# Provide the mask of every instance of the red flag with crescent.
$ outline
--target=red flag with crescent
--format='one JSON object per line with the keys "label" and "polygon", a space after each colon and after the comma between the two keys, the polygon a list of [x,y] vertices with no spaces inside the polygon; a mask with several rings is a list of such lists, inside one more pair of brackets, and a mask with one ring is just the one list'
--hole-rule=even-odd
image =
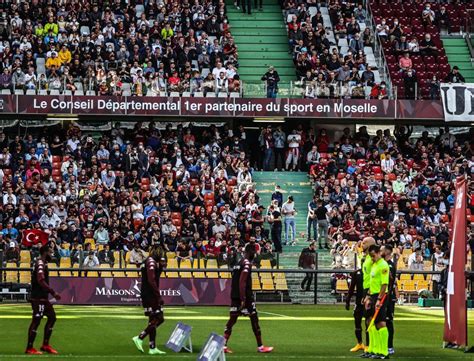
{"label": "red flag with crescent", "polygon": [[22,244],[27,247],[30,247],[36,244],[40,243],[44,245],[48,242],[49,237],[48,233],[45,232],[41,230],[36,229],[30,230],[24,230],[22,234]]}

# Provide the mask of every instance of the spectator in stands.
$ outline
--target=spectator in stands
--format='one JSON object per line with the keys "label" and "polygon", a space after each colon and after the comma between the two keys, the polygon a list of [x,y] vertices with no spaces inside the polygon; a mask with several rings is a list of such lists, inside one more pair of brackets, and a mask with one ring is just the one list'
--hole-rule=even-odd
{"label": "spectator in stands", "polygon": [[388,37],[390,30],[389,26],[387,23],[385,18],[381,18],[381,23],[376,25],[376,32],[379,37],[380,38],[384,41],[388,39]]}
{"label": "spectator in stands", "polygon": [[421,270],[421,272],[424,268],[423,264],[424,264],[423,256],[421,251],[421,247],[416,249],[415,248],[415,252],[411,253],[409,257],[408,258],[408,268],[415,271],[417,270]]}
{"label": "spectator in stands", "polygon": [[358,4],[357,8],[355,10],[354,8],[353,14],[355,18],[358,22],[365,22],[367,15],[366,10],[364,9],[362,4]]}
{"label": "spectator in stands", "polygon": [[465,79],[459,71],[459,70],[458,66],[454,66],[450,72],[447,76],[445,80],[448,83],[464,83],[465,81]]}
{"label": "spectator in stands", "polygon": [[97,244],[107,245],[110,240],[108,230],[106,229],[102,223],[101,222],[99,226],[97,229],[94,233],[94,239]]}
{"label": "spectator in stands", "polygon": [[267,93],[267,98],[276,98],[276,96],[278,92],[278,83],[280,82],[280,78],[278,74],[278,73],[273,66],[270,66],[267,72],[262,76],[261,81],[265,81]]}
{"label": "spectator in stands", "polygon": [[139,244],[137,243],[136,243],[130,253],[129,264],[133,264],[137,266],[138,267],[143,263],[147,256],[146,255],[143,249],[141,249]]}
{"label": "spectator in stands", "polygon": [[82,267],[86,269],[91,269],[98,268],[100,263],[97,257],[93,251],[90,251],[86,257],[85,258]]}
{"label": "spectator in stands", "polygon": [[381,82],[378,86],[378,84],[374,84],[371,90],[370,94],[370,98],[373,99],[383,99],[387,98],[388,94],[386,88],[386,84],[385,82]]}
{"label": "spectator in stands", "polygon": [[413,63],[408,52],[404,52],[406,53],[401,57],[400,58],[399,62],[400,72],[406,72],[411,69],[412,69],[413,65]]}
{"label": "spectator in stands", "polygon": [[435,19],[435,13],[431,8],[431,4],[426,2],[425,7],[422,12],[422,20],[425,26],[426,25],[431,25],[434,23]]}
{"label": "spectator in stands", "polygon": [[368,27],[366,27],[363,32],[362,35],[362,39],[364,44],[364,48],[366,46],[371,47],[373,48],[375,44],[375,38],[372,30]]}
{"label": "spectator in stands", "polygon": [[[299,257],[298,266],[299,268],[313,270],[315,269],[316,261],[316,241],[311,241],[308,247],[303,249]],[[305,277],[301,283],[300,287],[302,291],[310,291],[313,279],[313,273],[306,273]]]}
{"label": "spectator in stands", "polygon": [[438,50],[435,44],[431,38],[431,34],[427,33],[426,33],[424,37],[421,41],[419,46],[420,52],[421,55],[426,56],[435,56],[438,54]]}
{"label": "spectator in stands", "polygon": [[400,54],[405,54],[405,53],[410,51],[409,47],[409,43],[406,38],[406,35],[402,35],[399,39],[395,41],[395,51]]}
{"label": "spectator in stands", "polygon": [[408,43],[408,51],[413,54],[414,52],[415,54],[420,52],[420,48],[418,40],[416,36],[413,36],[409,42]]}
{"label": "spectator in stands", "polygon": [[100,264],[107,264],[111,266],[111,267],[115,264],[115,259],[114,252],[110,249],[110,245],[106,244],[103,249],[98,252],[98,259]]}
{"label": "spectator in stands", "polygon": [[403,81],[404,79],[405,97],[407,99],[412,99],[416,97],[417,95],[417,79],[416,75],[410,67],[404,74],[404,76]]}
{"label": "spectator in stands", "polygon": [[296,240],[296,228],[295,219],[296,211],[293,196],[290,195],[285,203],[284,202],[281,209],[281,213],[284,217],[285,231],[285,245],[288,245],[289,241],[291,245],[295,244]]}
{"label": "spectator in stands", "polygon": [[430,99],[434,100],[439,98],[440,90],[440,81],[439,81],[437,76],[436,75],[432,75],[434,76],[430,79],[429,86],[429,93]]}
{"label": "spectator in stands", "polygon": [[435,19],[435,24],[440,28],[448,30],[448,34],[450,31],[450,19],[449,14],[446,10],[446,7],[443,5],[441,5],[439,11],[436,12]]}

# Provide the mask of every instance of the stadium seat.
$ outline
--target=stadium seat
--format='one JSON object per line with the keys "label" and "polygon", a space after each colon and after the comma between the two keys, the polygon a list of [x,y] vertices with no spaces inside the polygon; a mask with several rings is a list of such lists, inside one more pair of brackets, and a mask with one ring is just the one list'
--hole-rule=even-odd
{"label": "stadium seat", "polygon": [[[217,260],[213,259],[209,259],[206,263],[206,268],[209,269],[217,269],[218,267]],[[219,274],[216,272],[210,272],[206,271],[206,274],[207,278],[219,278]]]}
{"label": "stadium seat", "polygon": [[[179,266],[180,270],[182,269],[190,270],[192,268],[191,261],[188,259],[184,259],[186,260],[182,260],[179,262]],[[191,272],[187,271],[186,272],[182,271],[180,271],[178,275],[182,278],[192,278],[192,276]]]}
{"label": "stadium seat", "polygon": [[270,260],[261,260],[260,263],[260,268],[265,269],[270,269],[272,268]]}
{"label": "stadium seat", "polygon": [[273,282],[272,275],[269,273],[259,273],[260,275],[261,285],[262,291],[274,291],[275,289],[274,283]]}
{"label": "stadium seat", "polygon": [[[104,278],[106,277],[110,278],[114,276],[114,274],[110,271],[100,271],[100,277]],[[108,264],[101,264],[100,267],[100,269],[109,269],[112,267]]]}
{"label": "stadium seat", "polygon": [[[203,259],[194,259],[192,268],[195,269],[205,268],[205,260]],[[206,278],[206,276],[205,272],[201,271],[193,271],[192,276],[193,274],[193,278]]]}
{"label": "stadium seat", "polygon": [[273,275],[275,283],[275,290],[280,291],[287,291],[288,289],[288,287],[286,277],[284,273],[283,272],[279,272],[277,273],[273,273]]}
{"label": "stadium seat", "polygon": [[31,262],[31,256],[30,251],[26,250],[22,250],[21,252],[20,250],[20,262],[29,265]]}
{"label": "stadium seat", "polygon": [[[29,271],[20,271],[19,274],[19,282],[23,284],[27,284],[31,283],[31,270],[27,270]],[[26,262],[28,263],[22,263],[20,264],[20,268],[31,268],[31,266],[30,262]]]}
{"label": "stadium seat", "polygon": [[[175,258],[169,258],[167,262],[167,268],[170,269],[175,269],[179,268],[177,259]],[[165,271],[167,279],[168,278],[179,278],[179,276],[178,272],[174,271]]]}
{"label": "stadium seat", "polygon": [[[230,279],[231,277],[231,273],[229,272],[221,271],[220,273],[219,271],[220,277],[220,278],[225,279]],[[229,269],[228,266],[224,265],[220,266],[219,268],[223,270],[227,270]]]}
{"label": "stadium seat", "polygon": [[252,272],[252,291],[261,291],[261,286],[258,274],[256,272]]}
{"label": "stadium seat", "polygon": [[343,279],[340,279],[336,281],[336,292],[340,293],[344,293],[348,292],[349,288],[349,286],[347,280]]}

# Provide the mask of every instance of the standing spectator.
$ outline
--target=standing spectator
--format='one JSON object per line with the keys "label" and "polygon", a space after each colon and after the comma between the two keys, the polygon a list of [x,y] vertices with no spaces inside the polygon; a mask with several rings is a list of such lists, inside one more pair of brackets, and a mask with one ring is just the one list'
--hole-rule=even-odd
{"label": "standing spectator", "polygon": [[[300,255],[298,264],[299,268],[314,270],[316,265],[316,241],[312,241],[307,248],[303,249]],[[313,279],[313,273],[307,272],[300,286],[302,291],[310,291],[311,286]]]}
{"label": "standing spectator", "polygon": [[278,84],[280,80],[280,78],[277,71],[275,70],[273,66],[270,66],[267,72],[262,76],[261,80],[266,82],[267,96],[267,98],[276,98],[278,91]]}
{"label": "standing spectator", "polygon": [[[282,206],[281,212],[284,217],[285,227],[285,245],[289,245],[288,244],[289,239],[291,236],[291,245],[294,245],[296,242],[296,228],[295,221],[296,211],[294,201],[292,196],[288,196],[287,200]],[[291,227],[291,234],[289,238],[289,235]]]}
{"label": "standing spectator", "polygon": [[285,164],[286,171],[290,170],[295,171],[298,167],[300,155],[300,149],[301,135],[297,133],[296,128],[292,133],[288,135],[287,139],[288,145],[288,151],[287,158]]}
{"label": "standing spectator", "polygon": [[[285,149],[286,135],[284,131],[282,129],[281,125],[278,125],[276,130],[274,131],[273,136],[274,143],[275,165],[275,170],[281,169],[282,171],[285,167],[285,156],[284,158]],[[278,167],[279,163],[282,166]]]}
{"label": "standing spectator", "polygon": [[410,68],[405,74],[403,80],[404,80],[405,96],[406,99],[414,99],[417,95],[417,78],[413,71]]}
{"label": "standing spectator", "polygon": [[261,133],[259,137],[259,140],[264,157],[263,164],[263,170],[266,171],[270,170],[271,161],[273,154],[274,142],[272,130],[271,125],[268,125],[266,128],[262,129]]}
{"label": "standing spectator", "polygon": [[282,226],[282,218],[279,207],[278,207],[271,203],[269,210],[267,219],[270,225],[271,229],[270,228],[271,239],[273,243],[275,248],[275,252],[280,253],[282,252],[281,238]]}
{"label": "standing spectator", "polygon": [[[318,196],[314,195],[312,200],[308,203],[307,225],[307,241],[316,240],[318,239],[317,220],[317,216],[316,212],[317,206],[317,197]],[[311,230],[313,230],[313,238],[311,238]]]}

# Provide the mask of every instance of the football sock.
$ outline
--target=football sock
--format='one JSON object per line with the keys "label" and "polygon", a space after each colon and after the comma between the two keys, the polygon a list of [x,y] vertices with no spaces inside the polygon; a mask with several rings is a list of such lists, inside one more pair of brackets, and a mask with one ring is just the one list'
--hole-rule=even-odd
{"label": "football sock", "polygon": [[48,319],[45,325],[44,332],[43,346],[44,345],[49,345],[49,343],[53,330],[54,325],[56,321],[56,317],[54,316],[52,317],[48,317]]}
{"label": "football sock", "polygon": [[374,349],[375,344],[374,346],[375,341],[374,336],[374,327],[371,327],[368,332],[370,339],[370,343],[368,345],[368,352],[371,353],[375,352]]}
{"label": "football sock", "polygon": [[236,322],[237,322],[238,317],[239,316],[235,314],[231,314],[229,319],[226,325],[224,333],[224,337],[226,340],[226,344],[232,333],[232,329]]}
{"label": "football sock", "polygon": [[386,324],[388,331],[388,348],[393,348],[394,330],[394,328],[393,321],[389,320],[391,321],[387,321]]}
{"label": "football sock", "polygon": [[386,356],[387,354],[388,356],[388,345],[389,333],[387,327],[384,327],[378,330],[379,336],[379,353]]}
{"label": "football sock", "polygon": [[262,346],[263,345],[261,335],[261,330],[260,328],[257,314],[252,314],[250,317],[252,327],[254,334],[255,335],[258,347]]}
{"label": "football sock", "polygon": [[37,331],[37,329],[40,323],[40,319],[33,318],[33,319],[30,325],[28,333],[28,339],[27,348],[32,348],[36,337]]}
{"label": "football sock", "polygon": [[369,342],[370,340],[368,331],[365,332],[366,338],[366,345],[369,345]]}
{"label": "football sock", "polygon": [[373,326],[374,330],[373,332],[374,344],[374,353],[376,354],[380,354],[380,337],[379,330],[378,330],[374,327]]}
{"label": "football sock", "polygon": [[358,344],[361,344],[363,342],[362,337],[362,330],[360,328],[356,328],[355,330],[355,334]]}

